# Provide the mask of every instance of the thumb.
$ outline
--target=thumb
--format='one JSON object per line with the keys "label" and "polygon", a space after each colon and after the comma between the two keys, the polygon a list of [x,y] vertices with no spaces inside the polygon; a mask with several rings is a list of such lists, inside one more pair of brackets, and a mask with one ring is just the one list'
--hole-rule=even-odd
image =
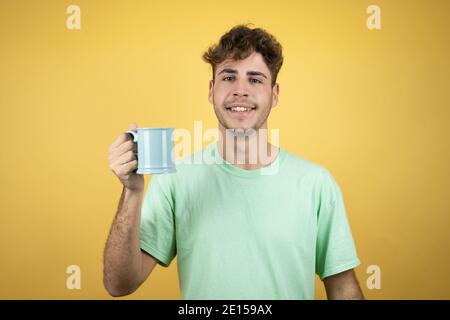
{"label": "thumb", "polygon": [[133,130],[133,131],[137,129],[137,124],[134,122],[133,122],[129,125],[128,130]]}

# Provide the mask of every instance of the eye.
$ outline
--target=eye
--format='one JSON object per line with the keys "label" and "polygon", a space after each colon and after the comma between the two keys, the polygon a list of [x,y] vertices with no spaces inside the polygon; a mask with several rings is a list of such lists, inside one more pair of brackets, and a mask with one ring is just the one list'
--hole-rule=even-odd
{"label": "eye", "polygon": [[259,81],[261,80],[255,78],[251,78],[250,81],[250,82],[255,83],[262,83],[262,81]]}
{"label": "eye", "polygon": [[229,81],[226,79],[230,79],[232,80],[235,78],[231,76],[229,76],[222,79],[225,81]]}

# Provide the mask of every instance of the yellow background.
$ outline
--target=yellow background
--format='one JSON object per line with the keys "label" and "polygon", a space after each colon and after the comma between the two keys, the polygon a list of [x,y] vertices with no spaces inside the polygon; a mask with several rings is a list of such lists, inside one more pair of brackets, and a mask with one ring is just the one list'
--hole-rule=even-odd
{"label": "yellow background", "polygon": [[[207,100],[208,81],[211,76],[209,66],[200,59],[204,50],[235,24],[250,22],[273,33],[283,45],[285,61],[279,76],[280,102],[269,118],[269,128],[280,128],[280,146],[330,169],[341,187],[361,262],[357,272],[364,293],[368,299],[450,299],[449,255],[450,195],[450,139],[450,1],[148,1],[10,1],[0,3],[0,105],[1,109],[0,212],[0,298],[55,299],[101,299],[109,297],[102,285],[102,252],[122,187],[107,165],[107,150],[110,143],[134,121],[140,126],[169,126],[193,130],[194,120],[202,120],[204,129],[217,127],[217,122],[212,107]],[[145,284],[129,298],[157,299],[180,298],[174,262],[168,269],[157,267]],[[66,290],[66,267],[72,264],[81,266],[81,290]],[[381,7],[382,30],[368,30],[366,9],[372,3]],[[72,3],[81,7],[81,30],[68,31],[66,9]],[[381,290],[369,290],[366,286],[368,265],[378,265],[381,269]],[[325,298],[322,284],[317,280],[317,299]]]}

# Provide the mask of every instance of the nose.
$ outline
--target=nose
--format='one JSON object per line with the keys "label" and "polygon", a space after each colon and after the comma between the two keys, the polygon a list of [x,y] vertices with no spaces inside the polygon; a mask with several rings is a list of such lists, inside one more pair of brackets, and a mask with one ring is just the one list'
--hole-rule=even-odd
{"label": "nose", "polygon": [[240,90],[235,91],[233,94],[235,97],[248,97],[248,93],[246,91]]}
{"label": "nose", "polygon": [[236,84],[234,88],[233,89],[233,96],[238,97],[248,97],[248,90],[247,90],[245,81],[236,81]]}

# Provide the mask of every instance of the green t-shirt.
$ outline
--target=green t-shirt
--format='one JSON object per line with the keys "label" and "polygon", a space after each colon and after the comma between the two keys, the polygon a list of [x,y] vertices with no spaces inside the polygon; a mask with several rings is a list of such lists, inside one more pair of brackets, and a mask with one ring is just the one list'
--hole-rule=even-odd
{"label": "green t-shirt", "polygon": [[[253,170],[240,169],[225,161],[218,152],[217,143],[212,143],[202,150],[184,158],[177,166],[177,173],[153,175],[144,198],[141,215],[141,248],[157,259],[159,264],[167,267],[176,255],[181,294],[183,299],[314,299],[314,279],[316,272],[321,279],[354,268],[360,264],[353,241],[340,188],[326,169],[319,165],[292,154],[282,148],[273,162],[264,168]],[[203,164],[195,163],[203,158]]]}

